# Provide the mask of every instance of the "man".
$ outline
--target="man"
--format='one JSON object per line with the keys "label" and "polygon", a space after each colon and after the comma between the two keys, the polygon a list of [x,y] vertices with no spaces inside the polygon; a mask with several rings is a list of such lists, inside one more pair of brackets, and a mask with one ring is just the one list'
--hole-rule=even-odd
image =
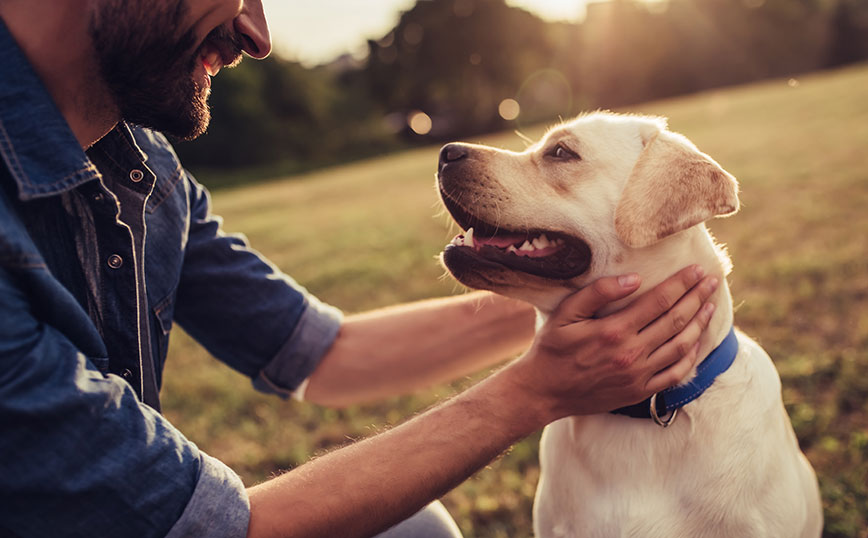
{"label": "man", "polygon": [[[169,331],[175,320],[219,358],[251,378],[263,391],[301,394],[317,404],[340,405],[406,392],[460,376],[521,352],[531,342],[533,313],[528,306],[484,293],[426,302],[346,318],[313,298],[236,237],[225,236],[210,212],[208,193],[181,168],[165,138],[150,128],[189,139],[207,127],[210,77],[245,53],[263,59],[271,48],[261,0],[0,0],[0,421],[0,535],[25,537],[276,536],[371,536],[409,517],[520,439],[559,417],[607,410],[641,400],[681,379],[696,361],[695,343],[714,309],[704,303],[716,284],[695,267],[687,268],[620,313],[599,320],[592,315],[604,305],[639,289],[636,275],[606,278],[568,298],[519,359],[459,396],[393,430],[324,456],[280,477],[246,490],[232,470],[201,452],[159,414],[159,388]],[[436,505],[391,530],[390,536],[454,536],[454,527]]]}

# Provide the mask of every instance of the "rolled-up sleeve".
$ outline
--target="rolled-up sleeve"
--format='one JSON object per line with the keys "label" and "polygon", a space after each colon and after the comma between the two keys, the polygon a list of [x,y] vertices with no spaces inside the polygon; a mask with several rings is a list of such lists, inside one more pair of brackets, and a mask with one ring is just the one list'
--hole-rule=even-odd
{"label": "rolled-up sleeve", "polygon": [[220,461],[200,452],[202,457],[199,478],[192,496],[180,518],[165,538],[238,537],[246,537],[250,514],[249,500],[239,476]]}
{"label": "rolled-up sleeve", "polygon": [[221,219],[211,213],[210,198],[206,190],[189,177],[191,217],[182,273],[178,287],[175,318],[182,327],[216,357],[250,378],[257,389],[285,396],[297,391],[314,370],[337,336],[343,318],[340,311],[319,301],[250,246],[242,234],[224,234]]}
{"label": "rolled-up sleeve", "polygon": [[0,535],[39,537],[84,537],[103,536],[139,538],[174,536],[245,537],[249,518],[249,503],[241,480],[228,468],[203,453],[158,413],[139,401],[127,383],[114,375],[105,375],[58,330],[33,317],[26,295],[0,270],[0,392]]}
{"label": "rolled-up sleeve", "polygon": [[254,387],[263,392],[276,394],[284,398],[292,396],[302,400],[307,377],[312,373],[336,337],[341,323],[342,313],[333,307],[329,306],[310,296],[292,334],[273,359],[261,370],[258,377],[253,380]]}

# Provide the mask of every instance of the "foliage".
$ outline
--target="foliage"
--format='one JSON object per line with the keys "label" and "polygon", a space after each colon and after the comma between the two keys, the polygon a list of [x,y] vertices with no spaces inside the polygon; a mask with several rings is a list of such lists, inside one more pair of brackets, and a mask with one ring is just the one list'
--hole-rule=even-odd
{"label": "foliage", "polygon": [[397,27],[380,41],[369,41],[369,55],[364,74],[372,93],[388,109],[407,113],[413,110],[421,110],[434,117],[436,130],[433,135],[438,136],[489,131],[501,125],[495,112],[501,100],[514,96],[521,83],[535,71],[549,67],[556,52],[556,45],[548,34],[548,25],[528,12],[508,7],[503,0],[436,0],[419,2],[409,11],[403,14]]}
{"label": "foliage", "polygon": [[868,11],[863,0],[839,0],[834,8],[832,20],[832,34],[828,62],[829,66],[838,66],[858,61],[868,56],[868,17]]}
{"label": "foliage", "polygon": [[[707,92],[687,98],[643,104],[629,110],[668,116],[673,129],[684,133],[741,180],[742,209],[737,216],[712,222],[713,233],[727,246],[736,266],[731,279],[738,326],[757,339],[772,356],[782,376],[784,401],[801,444],[818,473],[826,516],[825,538],[868,538],[868,289],[868,178],[865,145],[868,135],[868,66],[794,79],[778,79],[751,86]],[[409,300],[461,292],[444,274],[433,258],[451,237],[446,218],[431,218],[438,212],[432,177],[437,163],[437,147],[427,147],[259,185],[216,192],[213,200],[229,231],[244,231],[256,247],[323,299],[351,312]],[[164,388],[165,415],[204,450],[226,462],[250,484],[302,464],[316,454],[392,426],[469,384],[472,379],[382,403],[335,411],[301,403],[284,403],[254,392],[246,380],[212,360],[184,334],[176,331],[173,335]],[[524,441],[444,498],[467,538],[530,537],[531,504],[538,473],[537,436]],[[511,133],[484,138],[484,142],[520,151],[523,142]],[[536,137],[544,130],[543,126],[528,127],[527,134]]]}
{"label": "foliage", "polygon": [[307,69],[299,64],[274,57],[264,61],[247,60],[235,69],[225,70],[214,78],[211,99],[212,121],[207,133],[194,142],[178,144],[177,149],[185,165],[204,176],[211,176],[223,169],[269,165],[274,168],[295,171],[329,163],[339,162],[380,153],[400,147],[399,143],[385,127],[368,95],[352,87],[350,81],[342,81],[325,68]]}
{"label": "foliage", "polygon": [[595,81],[585,90],[596,106],[619,105],[766,78],[809,71],[822,67],[826,47],[824,36],[828,22],[819,9],[804,7],[795,10],[794,4],[756,3],[727,0],[674,1],[664,5],[665,10],[659,13],[653,6],[660,5],[621,0],[592,5],[585,23],[588,32],[582,51],[593,51],[580,62],[581,79]]}

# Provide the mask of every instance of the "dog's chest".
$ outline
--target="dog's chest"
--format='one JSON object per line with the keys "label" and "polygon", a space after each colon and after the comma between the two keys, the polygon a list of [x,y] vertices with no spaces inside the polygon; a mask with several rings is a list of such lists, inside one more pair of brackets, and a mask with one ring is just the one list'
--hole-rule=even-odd
{"label": "dog's chest", "polygon": [[[646,538],[681,536],[729,537],[734,536],[799,536],[801,524],[792,511],[801,492],[812,487],[810,473],[804,473],[792,431],[781,404],[779,379],[768,357],[753,343],[759,355],[744,348],[733,365],[700,399],[687,405],[672,426],[665,429],[645,420],[609,415],[565,418],[548,426],[543,434],[540,453],[542,471],[534,506],[534,527],[537,538],[634,536]],[[789,529],[781,533],[766,533],[771,528]]]}
{"label": "dog's chest", "polygon": [[[569,537],[605,538],[616,537],[669,538],[673,536],[702,536],[723,538],[757,535],[747,531],[743,519],[752,511],[741,508],[732,512],[729,520],[722,522],[709,534],[708,521],[716,519],[715,513],[722,508],[721,497],[727,502],[738,497],[737,489],[744,485],[743,477],[728,470],[728,464],[720,464],[724,456],[713,448],[706,451],[691,440],[694,432],[688,420],[664,430],[650,421],[636,424],[637,418],[592,416],[582,422],[572,419],[550,425],[543,438],[541,449],[543,471],[535,506],[536,535],[540,538]],[[631,421],[629,428],[618,427],[624,421]]]}
{"label": "dog's chest", "polygon": [[543,472],[535,503],[535,523],[539,537],[565,537],[657,536],[654,528],[669,529],[663,536],[685,536],[689,534],[671,532],[684,524],[680,517],[683,487],[672,484],[684,480],[685,469],[679,467],[688,448],[684,442],[685,432],[674,431],[668,440],[659,438],[662,428],[651,423],[638,422],[625,429],[622,421],[637,421],[626,417],[600,417],[570,418],[554,423],[546,428],[541,443],[541,461]]}

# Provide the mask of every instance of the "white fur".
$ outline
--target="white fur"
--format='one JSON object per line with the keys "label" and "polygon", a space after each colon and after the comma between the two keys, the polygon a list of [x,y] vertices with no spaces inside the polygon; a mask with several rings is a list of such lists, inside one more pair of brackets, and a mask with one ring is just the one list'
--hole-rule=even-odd
{"label": "white fur", "polygon": [[[682,408],[671,427],[664,429],[650,421],[608,414],[561,419],[544,429],[541,446],[541,475],[534,506],[534,525],[536,537],[612,538],[737,537],[817,538],[821,534],[822,514],[816,476],[800,450],[782,401],[780,379],[769,357],[752,339],[738,332],[740,349],[733,365],[700,398]],[[568,294],[602,276],[639,272],[645,291],[687,265],[698,263],[722,281],[713,299],[718,308],[701,342],[700,355],[705,356],[724,339],[733,322],[731,297],[725,281],[731,262],[701,223],[677,231],[648,246],[630,247],[616,229],[615,215],[629,178],[649,142],[664,131],[683,151],[718,166],[682,137],[670,136],[662,119],[594,113],[553,128],[540,142],[520,154],[474,145],[465,165],[468,175],[487,178],[467,189],[465,201],[484,220],[510,228],[554,230],[580,237],[590,245],[593,255],[590,270],[569,282],[557,282],[517,272],[503,276],[464,274],[462,280],[468,286],[486,288],[533,303],[544,318]],[[544,156],[559,140],[581,155],[581,160],[562,162]],[[483,203],[494,195],[503,201],[493,209],[482,209]],[[634,299],[636,294],[606,310],[615,311]],[[718,182],[734,198],[737,188]]]}

